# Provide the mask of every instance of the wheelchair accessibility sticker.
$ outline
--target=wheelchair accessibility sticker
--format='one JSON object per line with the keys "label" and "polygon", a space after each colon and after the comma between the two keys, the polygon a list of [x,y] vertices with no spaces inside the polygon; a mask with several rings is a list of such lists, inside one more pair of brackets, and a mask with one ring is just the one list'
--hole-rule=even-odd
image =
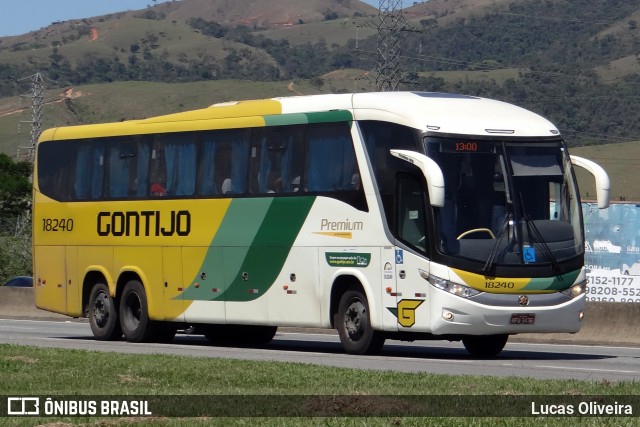
{"label": "wheelchair accessibility sticker", "polygon": [[535,248],[528,246],[523,246],[523,254],[524,262],[527,263],[535,263],[536,261],[536,255]]}
{"label": "wheelchair accessibility sticker", "polygon": [[403,264],[403,250],[399,249],[396,249],[395,252],[395,263],[398,264]]}

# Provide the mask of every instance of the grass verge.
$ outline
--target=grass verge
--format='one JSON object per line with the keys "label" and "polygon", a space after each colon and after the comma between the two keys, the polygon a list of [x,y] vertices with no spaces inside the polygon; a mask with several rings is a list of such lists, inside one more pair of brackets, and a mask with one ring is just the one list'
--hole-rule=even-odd
{"label": "grass verge", "polygon": [[[529,408],[531,397],[542,400],[550,396],[563,400],[562,396],[573,399],[588,395],[611,396],[632,396],[638,394],[638,384],[634,382],[517,379],[508,378],[460,376],[355,370],[302,364],[201,358],[164,355],[133,355],[4,345],[0,345],[0,396],[90,396],[105,395],[110,396],[131,395],[138,396],[181,395],[196,406],[200,400],[218,396],[237,396],[246,403],[244,396],[281,396],[293,404],[316,405],[318,412],[308,411],[304,414],[332,415],[332,406],[350,404],[352,414],[375,414],[386,407],[396,413],[403,414],[403,395],[425,395],[436,401],[439,406],[454,404],[457,396],[467,397],[461,403],[483,405],[482,412],[491,415],[491,402],[522,397]],[[480,425],[518,426],[541,422],[545,425],[571,426],[579,423],[584,426],[614,426],[635,425],[638,419],[618,417],[475,417],[447,417],[431,418],[398,416],[362,417],[311,416],[303,417],[223,417],[199,416],[194,418],[153,417],[115,418],[64,417],[0,419],[0,425],[18,426],[39,425],[57,426],[78,425],[100,426],[121,425],[149,426],[200,425],[251,425],[398,426],[429,425],[447,426]],[[348,398],[335,399],[336,395]]]}

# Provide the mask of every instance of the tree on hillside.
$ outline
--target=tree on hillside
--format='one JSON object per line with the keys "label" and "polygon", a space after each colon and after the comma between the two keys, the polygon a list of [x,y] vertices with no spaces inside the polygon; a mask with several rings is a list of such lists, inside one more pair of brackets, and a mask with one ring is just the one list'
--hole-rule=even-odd
{"label": "tree on hillside", "polygon": [[31,185],[29,181],[32,165],[28,162],[15,162],[6,154],[0,152],[0,219],[9,220],[24,215],[27,211],[30,205]]}
{"label": "tree on hillside", "polygon": [[0,283],[4,283],[9,279],[17,275],[30,275],[32,267],[31,260],[31,246],[30,241],[31,229],[29,209],[31,197],[31,185],[29,179],[31,172],[31,164],[27,162],[15,162],[3,152],[0,156]]}

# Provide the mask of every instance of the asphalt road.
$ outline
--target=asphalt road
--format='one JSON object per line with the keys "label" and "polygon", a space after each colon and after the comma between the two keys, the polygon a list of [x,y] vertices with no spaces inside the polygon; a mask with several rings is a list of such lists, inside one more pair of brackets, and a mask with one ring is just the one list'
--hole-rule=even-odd
{"label": "asphalt road", "polygon": [[270,345],[260,348],[213,347],[203,336],[178,334],[172,344],[136,344],[123,341],[113,342],[102,342],[94,340],[87,322],[34,320],[0,319],[0,342],[33,346],[78,349],[135,354],[170,354],[197,357],[230,358],[252,360],[296,362],[358,369],[387,370],[402,372],[422,372],[453,375],[479,375],[529,377],[541,379],[605,380],[612,381],[631,380],[640,381],[640,348],[549,344],[509,343],[498,357],[485,360],[474,360],[468,355],[460,342],[424,341],[409,343],[388,340],[379,356],[356,356],[343,354],[336,334],[311,334],[280,330]]}

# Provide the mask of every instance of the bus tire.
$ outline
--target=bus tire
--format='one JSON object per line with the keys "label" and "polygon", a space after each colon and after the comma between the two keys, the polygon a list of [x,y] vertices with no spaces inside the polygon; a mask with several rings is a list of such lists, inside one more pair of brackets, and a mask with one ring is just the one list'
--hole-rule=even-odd
{"label": "bus tire", "polygon": [[465,348],[473,357],[482,358],[493,357],[498,355],[502,351],[508,340],[508,335],[504,334],[497,334],[499,335],[476,336],[467,336],[462,339],[462,342]]}
{"label": "bus tire", "polygon": [[124,287],[120,301],[120,320],[121,328],[126,340],[132,342],[148,342],[154,340],[157,336],[158,328],[158,324],[149,319],[146,293],[142,284],[137,280],[130,280]]}
{"label": "bus tire", "polygon": [[378,352],[384,344],[385,338],[381,332],[375,331],[371,326],[368,302],[365,295],[361,292],[357,290],[351,290],[344,293],[341,297],[337,312],[334,317],[334,324],[338,332],[343,349],[350,354],[373,354]]}
{"label": "bus tire", "polygon": [[103,283],[99,283],[93,286],[90,294],[88,315],[91,329],[94,336],[97,340],[106,341],[118,340],[122,337],[122,333],[115,303],[109,292],[107,285]]}

